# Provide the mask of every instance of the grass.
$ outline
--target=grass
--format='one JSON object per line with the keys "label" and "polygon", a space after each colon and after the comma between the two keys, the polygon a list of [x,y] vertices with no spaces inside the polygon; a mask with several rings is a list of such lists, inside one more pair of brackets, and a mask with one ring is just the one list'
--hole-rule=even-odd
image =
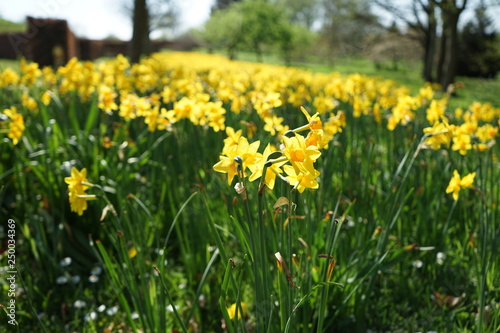
{"label": "grass", "polygon": [[0,18],[0,33],[11,33],[22,32],[26,32],[26,27],[27,29],[26,23],[17,23],[13,22]]}
{"label": "grass", "polygon": [[[443,133],[425,137],[423,129],[431,126],[426,116],[427,103],[414,96],[400,95],[382,79],[318,74],[299,69],[231,62],[218,56],[183,53],[168,53],[144,59],[140,66],[129,66],[123,58],[108,59],[95,66],[73,62],[58,73],[54,82],[47,73],[30,84],[29,77],[38,72],[32,66],[18,83],[0,88],[1,110],[15,106],[27,126],[16,146],[8,135],[13,121],[8,112],[1,118],[0,209],[3,215],[16,221],[16,267],[25,284],[15,295],[19,331],[140,332],[190,331],[267,332],[367,332],[410,332],[421,331],[456,332],[497,332],[500,326],[498,257],[500,178],[498,134],[487,139],[488,148],[481,151],[471,146],[462,154],[452,144],[430,149],[431,138],[443,138]],[[269,142],[284,151],[286,164],[300,163],[302,154],[316,158],[311,165],[294,164],[305,177],[304,168],[320,171],[318,188],[299,191],[277,177],[273,190],[249,179],[260,157],[246,145],[244,139],[230,140],[220,124],[240,130],[242,136],[262,153]],[[311,114],[320,109],[325,90],[335,97],[337,107],[320,111],[324,130],[337,130],[327,148],[303,150],[280,137],[287,128],[294,129],[309,123],[292,99],[277,99],[275,95],[302,98],[301,103]],[[474,135],[466,134],[469,140],[483,140],[479,126],[498,126],[499,110],[484,105],[466,118],[456,117],[451,106],[444,111],[451,125],[471,127]],[[73,211],[69,200],[75,198],[65,180],[74,168],[87,171],[84,185],[77,181],[74,190],[91,197],[81,215]],[[462,177],[475,172],[472,185],[461,184],[457,201],[446,190],[456,169]],[[353,59],[334,64],[348,75],[355,68],[371,69],[368,61]],[[227,175],[213,170],[221,159],[228,172],[236,171],[235,180],[228,183]],[[293,179],[294,168],[284,168],[282,175]],[[399,104],[409,100],[417,103],[412,113],[403,114],[414,104]],[[377,117],[375,103],[388,104]],[[7,225],[2,224],[1,239],[8,240]],[[447,132],[452,143],[466,138]],[[41,97],[48,89],[51,100],[46,106]],[[7,305],[11,298],[4,292],[0,304]],[[7,266],[7,252],[1,253],[0,261]],[[0,286],[6,292],[10,286],[2,279]],[[390,121],[398,118],[396,126],[389,131]],[[357,107],[362,101],[370,101],[367,108]],[[477,116],[477,128],[467,120]],[[112,103],[131,107],[116,110]],[[243,162],[238,172],[236,154]],[[9,320],[5,307],[1,319]],[[283,118],[276,123],[270,115]],[[308,129],[297,133],[307,136]]]}
{"label": "grass", "polygon": [[2,71],[6,68],[11,68],[15,70],[19,70],[20,64],[19,66],[19,61],[16,60],[0,59],[0,70],[2,70]]}

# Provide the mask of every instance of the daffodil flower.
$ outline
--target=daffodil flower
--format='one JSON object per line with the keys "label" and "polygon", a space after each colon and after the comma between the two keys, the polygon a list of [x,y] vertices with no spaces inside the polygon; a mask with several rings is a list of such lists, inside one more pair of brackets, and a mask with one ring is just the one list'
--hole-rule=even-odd
{"label": "daffodil flower", "polygon": [[295,168],[289,165],[286,165],[283,167],[287,175],[286,179],[290,182],[289,183],[301,193],[307,188],[316,189],[320,186],[316,180],[316,179],[320,174],[320,172],[314,169],[311,171],[302,169],[298,172],[296,172]]}
{"label": "daffodil flower", "polygon": [[312,163],[322,154],[315,145],[307,146],[306,142],[304,137],[296,133],[295,137],[289,138],[283,135],[284,146],[283,153],[288,159],[298,173],[301,168],[308,171],[309,173],[313,173],[314,168]]}
{"label": "daffodil flower", "polygon": [[14,106],[9,109],[4,109],[3,113],[10,118],[9,125],[9,131],[7,135],[12,141],[14,145],[17,145],[25,129],[24,118],[20,113],[17,113],[17,110]]}
{"label": "daffodil flower", "polygon": [[472,188],[473,186],[474,179],[476,174],[475,172],[467,174],[467,175],[462,178],[461,179],[460,175],[457,170],[454,170],[454,173],[446,189],[446,193],[452,193],[452,196],[455,201],[458,200],[460,190],[464,188]]}
{"label": "daffodil flower", "polygon": [[[227,310],[230,319],[231,319],[235,318],[237,310],[237,304],[235,303],[233,303]],[[243,313],[242,314],[239,307],[238,309],[238,318],[241,318],[245,316],[245,315],[248,311],[247,305],[243,302],[241,302],[240,305],[241,305],[241,309]]]}
{"label": "daffodil flower", "polygon": [[238,166],[239,164],[236,159],[238,156],[241,161],[241,166],[243,175],[246,168],[255,163],[257,158],[261,156],[257,151],[260,145],[260,141],[256,141],[251,144],[250,145],[245,137],[240,137],[237,145],[231,147],[224,152],[225,155],[221,155],[219,158],[220,161],[213,166],[214,170],[223,173],[227,173],[228,177],[228,184],[230,185],[235,176],[238,172]]}
{"label": "daffodil flower", "polygon": [[84,192],[93,185],[89,183],[86,177],[87,171],[84,167],[80,172],[74,167],[72,167],[71,172],[71,177],[66,177],[65,181],[68,185],[69,195],[69,199],[71,210],[81,216],[87,208],[87,200],[95,200],[97,197],[94,195],[89,195]]}
{"label": "daffodil flower", "polygon": [[[268,161],[269,156],[277,150],[269,143],[261,156],[257,158],[255,164],[250,165],[249,168],[252,173],[253,174],[249,177],[249,181],[253,181],[261,177],[267,161]],[[275,180],[277,175],[283,173],[280,167],[287,162],[286,158],[274,162],[266,168],[266,173],[264,179],[265,184],[268,188],[273,189],[275,184]]]}

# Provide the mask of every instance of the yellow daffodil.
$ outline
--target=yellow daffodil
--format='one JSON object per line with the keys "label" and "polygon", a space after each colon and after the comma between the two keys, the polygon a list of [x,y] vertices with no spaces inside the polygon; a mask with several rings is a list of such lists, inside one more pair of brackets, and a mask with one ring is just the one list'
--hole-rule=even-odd
{"label": "yellow daffodil", "polygon": [[309,128],[312,130],[319,130],[323,128],[321,119],[319,117],[319,113],[317,113],[312,116],[311,116],[305,108],[301,106],[300,108],[302,112],[306,117],[308,122]]}
{"label": "yellow daffodil", "polygon": [[446,105],[447,101],[446,99],[438,101],[436,100],[432,100],[430,105],[428,109],[426,111],[426,117],[429,122],[429,123],[433,124],[440,121],[440,120],[444,115],[446,109]]}
{"label": "yellow daffodil", "polygon": [[304,137],[298,134],[297,133],[294,137],[290,138],[283,136],[284,145],[283,152],[292,165],[297,171],[300,169],[308,170],[309,173],[314,173],[313,162],[318,159],[321,153],[315,145],[307,146],[306,142]]}
{"label": "yellow daffodil", "polygon": [[475,133],[479,140],[484,143],[492,141],[494,141],[497,136],[498,136],[498,132],[499,128],[498,127],[494,127],[490,124],[485,124],[485,125],[478,127],[476,133]]}
{"label": "yellow daffodil", "polygon": [[128,254],[129,258],[133,258],[137,255],[137,251],[135,247],[131,247],[128,251]]}
{"label": "yellow daffodil", "polygon": [[470,135],[460,130],[457,130],[453,137],[453,142],[452,149],[453,151],[457,151],[462,155],[466,155],[468,151],[468,150],[472,149],[471,139]]}
{"label": "yellow daffodil", "polygon": [[[276,148],[269,143],[261,156],[258,156],[254,164],[249,165],[249,168],[252,174],[249,178],[250,181],[253,181],[261,177],[264,169],[264,165],[268,160],[270,154],[276,151]],[[280,166],[286,163],[286,159],[283,159],[279,162],[274,163],[267,168],[264,180],[265,183],[268,188],[273,189],[275,184],[275,180],[277,175],[282,173]]]}
{"label": "yellow daffodil", "polygon": [[115,91],[109,87],[105,85],[102,85],[99,89],[99,98],[98,107],[102,110],[111,115],[113,111],[118,109],[118,106],[115,101],[117,95]]}
{"label": "yellow daffodil", "polygon": [[38,107],[36,100],[28,95],[28,93],[24,92],[21,98],[21,102],[23,106],[24,107],[29,110],[32,111],[36,111]]}
{"label": "yellow daffodil", "polygon": [[277,133],[284,133],[284,129],[285,129],[284,125],[282,125],[284,118],[275,116],[274,114],[264,118],[265,125],[264,126],[264,130],[268,132],[273,136]]}
{"label": "yellow daffodil", "polygon": [[[237,308],[237,304],[235,303],[234,303],[229,307],[228,306],[227,311],[230,319],[234,319],[236,315]],[[246,304],[243,302],[240,303],[241,307],[241,311],[239,307],[238,310],[238,318],[243,318],[246,314],[248,312],[248,308]]]}
{"label": "yellow daffodil", "polygon": [[242,133],[241,129],[235,132],[233,127],[227,126],[226,128],[226,132],[227,138],[224,139],[224,147],[222,152],[223,156],[227,150],[233,146],[236,146],[238,143]]}
{"label": "yellow daffodil", "polygon": [[324,123],[323,128],[324,133],[326,137],[327,142],[328,141],[332,140],[335,134],[341,132],[342,132],[342,130],[346,125],[346,120],[345,113],[342,111],[338,111],[336,115],[335,114],[331,114],[330,118]]}
{"label": "yellow daffodil", "polygon": [[47,91],[46,91],[42,94],[41,99],[42,103],[46,106],[48,106],[49,105],[51,100],[51,96],[49,92]]}
{"label": "yellow daffodil", "polygon": [[124,94],[120,96],[119,116],[123,118],[126,121],[136,118],[136,111],[138,103],[139,97],[135,94]]}
{"label": "yellow daffodil", "polygon": [[69,190],[69,197],[70,207],[72,212],[76,212],[79,216],[83,215],[83,213],[88,207],[87,201],[90,200],[95,200],[97,196],[93,195],[88,195],[84,192],[81,192],[76,189],[77,188],[73,188]]}
{"label": "yellow daffodil", "polygon": [[65,183],[68,184],[68,188],[71,189],[76,188],[80,191],[84,191],[91,187],[91,186],[87,184],[89,183],[87,177],[86,179],[87,172],[86,168],[84,168],[80,171],[74,167],[72,167],[71,172],[71,177],[66,177],[65,179]]}
{"label": "yellow daffodil", "polygon": [[228,183],[230,186],[235,175],[238,174],[238,159],[241,163],[241,172],[244,174],[246,168],[255,163],[257,159],[260,155],[257,151],[261,141],[256,141],[251,144],[250,145],[245,137],[240,137],[237,145],[231,147],[224,152],[224,155],[219,156],[219,162],[214,165],[213,167],[215,171],[228,174]]}
{"label": "yellow daffodil", "polygon": [[475,172],[467,174],[467,175],[462,178],[461,179],[460,175],[457,170],[454,170],[453,176],[450,181],[446,189],[446,193],[452,193],[452,196],[454,200],[458,200],[460,190],[464,188],[472,188],[473,186],[474,179],[476,174]]}
{"label": "yellow daffodil", "polygon": [[31,87],[35,82],[42,74],[42,72],[39,68],[38,64],[34,62],[28,62],[23,58],[22,60],[21,58],[20,68],[22,75],[20,80],[22,84],[28,87]]}
{"label": "yellow daffodil", "polygon": [[439,149],[442,145],[448,147],[451,141],[452,135],[451,127],[445,122],[435,122],[433,126],[431,127],[424,128],[423,132],[426,134],[433,134],[426,139],[425,143],[431,147],[435,150]]}
{"label": "yellow daffodil", "polygon": [[285,165],[283,168],[287,175],[286,178],[293,187],[297,189],[301,194],[306,188],[317,189],[319,185],[316,179],[320,174],[320,172],[314,169],[313,170],[305,169],[301,167],[299,172],[296,171],[295,168],[289,165]]}
{"label": "yellow daffodil", "polygon": [[71,176],[65,178],[65,181],[68,185],[69,195],[69,199],[71,210],[81,216],[87,208],[87,201],[96,199],[96,195],[88,195],[84,192],[93,185],[88,182],[88,180],[86,177],[87,172],[86,168],[79,171],[74,167],[72,167],[71,172]]}
{"label": "yellow daffodil", "polygon": [[6,87],[10,85],[17,85],[20,79],[18,73],[8,66],[1,74],[0,72],[0,88]]}
{"label": "yellow daffodil", "polygon": [[14,107],[9,108],[11,109],[6,109],[2,112],[9,117],[9,131],[7,135],[12,141],[14,145],[17,145],[25,129],[24,118],[20,113],[17,113],[17,109]]}
{"label": "yellow daffodil", "polygon": [[306,144],[306,146],[314,146],[319,149],[327,148],[329,139],[324,135],[324,131],[322,130],[313,130],[308,133],[308,134],[305,140]]}

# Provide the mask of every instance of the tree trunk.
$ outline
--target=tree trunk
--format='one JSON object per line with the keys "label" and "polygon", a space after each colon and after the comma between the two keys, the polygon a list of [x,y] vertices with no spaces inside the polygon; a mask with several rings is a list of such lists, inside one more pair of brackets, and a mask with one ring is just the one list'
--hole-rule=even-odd
{"label": "tree trunk", "polygon": [[255,43],[254,45],[254,49],[256,53],[257,62],[263,62],[262,52],[261,47],[259,43]]}
{"label": "tree trunk", "polygon": [[428,20],[427,31],[425,31],[424,63],[423,72],[422,74],[425,81],[428,82],[434,82],[433,71],[436,49],[436,39],[437,31],[436,33],[437,24],[436,22],[434,4],[431,0],[427,9],[428,13]]}
{"label": "tree trunk", "polygon": [[435,3],[440,7],[443,24],[440,59],[440,62],[438,66],[438,82],[442,85],[442,89],[446,91],[449,85],[454,82],[456,74],[458,59],[458,23],[461,13],[465,10],[468,0],[462,0],[462,4],[460,7],[456,1],[457,0],[443,0]]}
{"label": "tree trunk", "polygon": [[133,34],[132,39],[130,45],[130,59],[133,64],[139,62],[142,55],[146,55],[150,54],[151,46],[149,34],[149,15],[146,0],[134,0],[133,27]]}
{"label": "tree trunk", "polygon": [[456,75],[458,56],[457,52],[458,50],[458,30],[457,23],[458,25],[459,12],[454,13],[449,13],[444,15],[444,19],[448,22],[446,26],[446,30],[443,32],[446,34],[445,49],[446,49],[443,66],[442,74],[440,82],[444,91],[449,85],[453,83]]}
{"label": "tree trunk", "polygon": [[[440,83],[442,82],[444,61],[446,54],[446,43],[447,35],[445,32],[446,28],[447,30],[446,23],[447,22],[443,22],[443,31],[441,36],[439,52],[439,57],[436,72],[437,77],[436,78],[436,82]],[[446,87],[443,88],[446,89]]]}

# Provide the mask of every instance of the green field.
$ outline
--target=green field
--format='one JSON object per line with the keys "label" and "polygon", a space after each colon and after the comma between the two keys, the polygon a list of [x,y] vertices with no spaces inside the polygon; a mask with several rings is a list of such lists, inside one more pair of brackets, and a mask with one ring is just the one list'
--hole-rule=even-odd
{"label": "green field", "polygon": [[0,33],[9,33],[26,32],[27,26],[25,23],[17,23],[6,20],[0,18]]}
{"label": "green field", "polygon": [[219,55],[171,52],[152,55],[133,66],[122,56],[96,63],[72,61],[55,71],[24,62],[0,62],[0,149],[1,268],[1,327],[14,332],[412,332],[498,332],[500,328],[500,283],[498,245],[500,238],[500,174],[498,129],[500,118],[499,81],[459,78],[465,85],[455,98],[436,91],[419,80],[418,66],[403,63],[399,71],[377,70],[365,59],[339,59],[332,67],[308,62],[282,67],[278,59],[265,59],[269,64],[230,61]]}

